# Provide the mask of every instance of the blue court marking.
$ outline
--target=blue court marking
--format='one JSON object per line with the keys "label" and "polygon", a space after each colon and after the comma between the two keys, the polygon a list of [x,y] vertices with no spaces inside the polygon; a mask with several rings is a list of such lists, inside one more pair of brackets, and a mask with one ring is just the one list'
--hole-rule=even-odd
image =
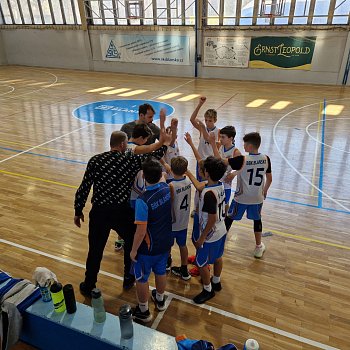
{"label": "blue court marking", "polygon": [[350,215],[350,212],[347,211],[330,208],[324,207],[320,207],[317,205],[308,204],[299,202],[282,199],[273,197],[267,197],[267,199],[277,201],[283,202],[295,205],[305,206],[323,210],[331,211],[335,212],[342,213]]}
{"label": "blue court marking", "polygon": [[322,209],[323,201],[323,193],[322,195],[323,188],[323,184],[324,164],[325,142],[325,132],[326,114],[326,110],[325,112],[326,106],[326,99],[324,99],[323,107],[322,126],[321,146],[320,165],[319,186],[318,186],[321,191],[320,191],[318,193],[318,207]]}
{"label": "blue court marking", "polygon": [[[31,152],[26,152],[26,154],[28,154],[41,157],[53,159],[63,161],[74,163],[82,164],[86,165],[88,163],[86,162],[70,159],[64,158],[52,156],[42,154]],[[5,147],[0,147],[0,149],[6,150],[11,152],[20,153],[24,151]]]}
{"label": "blue court marking", "polygon": [[[282,199],[273,197],[267,197],[267,199],[291,204],[296,205],[310,207],[318,209],[330,211],[347,214],[350,215],[350,212],[331,208],[324,207],[320,207],[317,205],[308,204],[299,202]],[[86,165],[88,163],[86,162],[80,161],[64,158],[52,156],[31,152],[27,152],[26,154],[47,158],[74,163],[82,164]],[[24,151],[5,147],[0,147],[0,149],[3,149],[8,151],[15,152],[19,153]]]}
{"label": "blue court marking", "polygon": [[138,106],[147,103],[153,107],[155,111],[154,120],[159,120],[159,112],[163,107],[166,111],[166,115],[169,116],[173,114],[175,110],[172,106],[166,103],[149,100],[141,100],[124,99],[120,100],[114,100],[98,101],[80,106],[72,112],[73,116],[79,119],[90,122],[101,124],[124,124],[138,119]]}

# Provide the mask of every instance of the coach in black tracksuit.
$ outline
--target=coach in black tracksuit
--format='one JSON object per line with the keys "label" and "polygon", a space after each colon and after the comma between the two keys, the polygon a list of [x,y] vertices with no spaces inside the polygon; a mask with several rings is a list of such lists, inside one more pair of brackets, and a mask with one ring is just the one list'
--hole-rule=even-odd
{"label": "coach in black tracksuit", "polygon": [[132,185],[136,175],[141,168],[142,161],[151,155],[159,160],[165,154],[167,147],[163,146],[158,150],[149,154],[135,155],[132,151],[127,149],[127,135],[121,131],[114,131],[111,136],[110,142],[111,150],[94,156],[89,161],[82,182],[75,195],[75,213],[74,222],[76,226],[81,227],[80,221],[84,221],[83,209],[87,200],[92,185],[93,186],[92,207],[89,216],[89,250],[86,263],[85,281],[80,284],[80,290],[83,295],[91,296],[91,290],[95,287],[104,249],[111,229],[115,230],[125,240],[124,251],[124,277],[123,286],[126,290],[134,285],[134,276],[130,274],[131,261],[130,253],[136,228],[134,221],[134,212],[129,204],[130,193]]}

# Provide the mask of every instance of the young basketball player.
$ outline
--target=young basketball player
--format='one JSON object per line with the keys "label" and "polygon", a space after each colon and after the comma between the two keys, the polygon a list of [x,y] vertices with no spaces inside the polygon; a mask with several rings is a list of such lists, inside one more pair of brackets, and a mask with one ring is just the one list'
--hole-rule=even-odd
{"label": "young basketball player", "polygon": [[[266,155],[259,153],[259,149],[261,142],[261,135],[257,132],[252,132],[243,137],[245,153],[247,152],[246,156],[240,156],[223,160],[230,165],[233,170],[238,170],[237,177],[237,186],[234,197],[225,220],[227,231],[229,230],[234,220],[240,220],[246,211],[247,218],[254,221],[254,230],[256,245],[254,255],[257,259],[262,257],[266,248],[261,240],[262,236],[262,229],[261,210],[269,188],[272,182],[272,175],[270,158]],[[211,135],[210,142],[215,152],[215,139]],[[216,156],[219,156],[218,152],[216,150]]]}

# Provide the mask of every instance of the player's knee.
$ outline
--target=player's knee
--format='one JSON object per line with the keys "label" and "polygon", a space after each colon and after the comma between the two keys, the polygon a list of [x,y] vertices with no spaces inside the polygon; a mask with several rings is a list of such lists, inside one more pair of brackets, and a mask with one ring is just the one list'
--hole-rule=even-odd
{"label": "player's knee", "polygon": [[262,223],[261,219],[259,220],[254,220],[254,232],[262,232]]}

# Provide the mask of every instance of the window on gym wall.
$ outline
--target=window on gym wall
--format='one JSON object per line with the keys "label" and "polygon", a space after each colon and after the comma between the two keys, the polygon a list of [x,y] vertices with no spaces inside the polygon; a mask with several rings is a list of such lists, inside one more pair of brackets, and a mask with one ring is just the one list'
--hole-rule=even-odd
{"label": "window on gym wall", "polygon": [[86,8],[87,18],[91,24],[96,25],[182,25],[193,25],[195,13],[195,0],[84,0]]}
{"label": "window on gym wall", "polygon": [[40,25],[51,24],[73,24],[71,25],[81,24],[81,21],[78,8],[77,0],[5,0],[0,2],[0,16],[3,23],[1,24],[22,24],[27,25],[36,24]]}

